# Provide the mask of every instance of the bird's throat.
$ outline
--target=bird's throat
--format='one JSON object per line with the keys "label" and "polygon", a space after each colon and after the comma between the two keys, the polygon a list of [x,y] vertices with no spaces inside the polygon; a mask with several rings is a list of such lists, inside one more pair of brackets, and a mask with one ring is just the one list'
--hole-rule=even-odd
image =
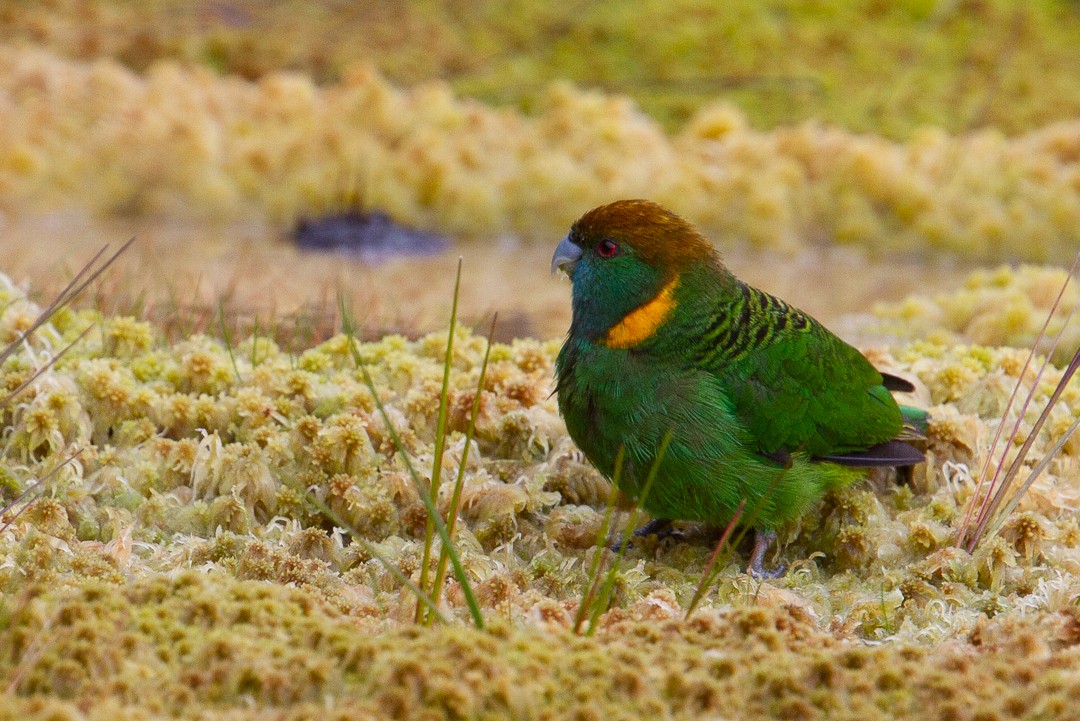
{"label": "bird's throat", "polygon": [[609,348],[620,349],[632,348],[652,337],[661,324],[668,318],[676,305],[674,293],[680,278],[676,275],[664,285],[654,298],[629,313],[608,330],[601,342]]}

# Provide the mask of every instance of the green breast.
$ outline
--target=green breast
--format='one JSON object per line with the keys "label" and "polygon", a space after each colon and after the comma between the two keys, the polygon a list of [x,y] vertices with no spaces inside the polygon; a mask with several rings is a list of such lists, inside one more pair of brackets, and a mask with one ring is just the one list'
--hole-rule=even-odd
{"label": "green breast", "polygon": [[714,374],[670,365],[646,354],[604,348],[581,340],[569,339],[557,361],[559,405],[572,438],[601,473],[611,478],[620,446],[625,446],[625,460],[619,488],[632,498],[638,497],[666,433],[672,433],[668,450],[658,466],[657,477],[643,506],[657,517],[703,521],[719,526],[727,522],[745,497],[749,509],[761,505],[754,526],[772,527],[798,516],[828,487],[849,482],[861,474],[829,463],[815,463],[798,454],[788,470],[756,452],[753,436],[735,415],[730,396]]}

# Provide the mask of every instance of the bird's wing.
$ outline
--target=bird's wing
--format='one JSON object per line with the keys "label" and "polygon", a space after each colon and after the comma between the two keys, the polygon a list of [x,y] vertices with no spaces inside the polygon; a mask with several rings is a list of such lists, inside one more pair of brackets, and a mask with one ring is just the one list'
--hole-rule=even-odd
{"label": "bird's wing", "polygon": [[903,425],[901,414],[881,375],[862,354],[805,314],[768,295],[751,289],[749,321],[742,330],[748,340],[736,345],[738,352],[715,355],[710,370],[718,375],[731,394],[737,417],[746,425],[765,456],[801,451],[817,457],[834,456],[865,450],[896,437]]}

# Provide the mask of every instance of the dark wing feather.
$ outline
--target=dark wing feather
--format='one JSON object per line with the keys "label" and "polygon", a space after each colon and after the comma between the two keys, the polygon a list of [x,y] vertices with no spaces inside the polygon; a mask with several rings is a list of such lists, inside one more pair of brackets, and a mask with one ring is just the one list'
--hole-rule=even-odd
{"label": "dark wing feather", "polygon": [[884,372],[881,372],[884,387],[891,392],[898,392],[911,393],[915,391],[915,386],[909,381],[901,377]]}
{"label": "dark wing feather", "polygon": [[758,442],[760,453],[772,457],[782,449],[805,452],[816,457],[843,456],[894,439],[900,432],[904,421],[881,375],[859,351],[837,337],[807,315],[770,296],[751,289],[743,293],[751,312],[728,315],[748,321],[725,335],[728,347],[716,347],[703,364],[722,379],[731,396],[736,412]]}

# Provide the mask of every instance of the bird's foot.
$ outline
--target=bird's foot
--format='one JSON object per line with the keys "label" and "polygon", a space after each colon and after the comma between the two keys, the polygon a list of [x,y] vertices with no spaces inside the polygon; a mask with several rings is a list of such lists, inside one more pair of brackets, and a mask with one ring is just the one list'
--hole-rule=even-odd
{"label": "bird's foot", "polygon": [[765,554],[776,537],[775,531],[767,531],[755,530],[755,537],[754,546],[750,558],[748,573],[754,577],[763,580],[781,578],[786,572],[786,566],[780,565],[770,569],[765,569],[763,564]]}
{"label": "bird's foot", "polygon": [[[672,528],[673,522],[668,519],[656,518],[647,522],[637,529],[632,534],[634,538],[643,538],[652,535],[656,535],[659,540],[671,537],[681,538],[682,534]],[[616,542],[610,546],[612,551],[618,552],[622,546],[622,542]],[[627,550],[633,546],[632,540],[627,543]]]}
{"label": "bird's foot", "polygon": [[661,538],[668,537],[677,533],[672,529],[673,523],[670,519],[654,518],[643,525],[634,531],[633,536],[639,538],[655,535]]}

